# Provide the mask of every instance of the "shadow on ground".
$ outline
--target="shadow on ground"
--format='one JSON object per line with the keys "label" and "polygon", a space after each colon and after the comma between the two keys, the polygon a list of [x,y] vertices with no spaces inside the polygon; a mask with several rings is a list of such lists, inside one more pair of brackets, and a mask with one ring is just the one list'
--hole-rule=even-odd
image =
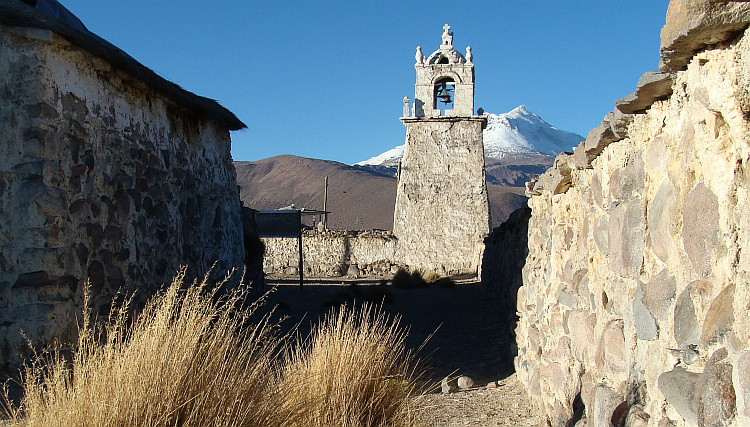
{"label": "shadow on ground", "polygon": [[330,310],[330,303],[337,300],[336,295],[346,294],[349,286],[353,283],[357,284],[359,295],[367,294],[369,290],[376,290],[373,295],[380,295],[385,289],[391,302],[381,305],[389,315],[401,315],[401,325],[409,328],[407,348],[418,349],[426,339],[432,336],[418,355],[430,365],[429,380],[439,385],[441,379],[449,375],[469,375],[480,385],[492,381],[502,379],[513,373],[511,346],[512,340],[507,331],[499,322],[502,317],[495,297],[487,293],[477,281],[462,281],[453,288],[436,288],[402,289],[378,284],[379,280],[359,280],[355,282],[338,280],[317,280],[309,279],[301,289],[298,281],[269,281],[269,286],[278,286],[269,298],[268,307],[279,305],[275,315],[288,317],[283,323],[284,330],[299,323],[299,333],[306,336],[318,319]]}

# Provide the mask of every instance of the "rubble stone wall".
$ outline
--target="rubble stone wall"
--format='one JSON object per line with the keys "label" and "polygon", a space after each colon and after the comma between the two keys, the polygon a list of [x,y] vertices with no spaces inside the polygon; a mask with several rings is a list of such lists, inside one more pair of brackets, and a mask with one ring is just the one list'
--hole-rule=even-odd
{"label": "rubble stone wall", "polygon": [[405,150],[398,185],[394,217],[394,233],[398,238],[397,259],[405,264],[418,268],[433,270],[441,274],[466,273],[478,273],[480,264],[484,238],[489,234],[489,209],[485,179],[482,129],[487,124],[484,117],[423,118],[401,118],[407,127]]}
{"label": "rubble stone wall", "polygon": [[105,316],[118,289],[129,293],[137,289],[136,298],[143,300],[174,275],[180,265],[189,266],[192,274],[203,274],[217,260],[216,272],[223,272],[232,267],[242,267],[243,251],[239,200],[234,168],[231,161],[229,131],[215,122],[195,116],[108,63],[70,44],[67,40],[48,30],[0,26],[0,191],[0,368],[10,368],[18,362],[16,355],[26,348],[20,330],[36,345],[70,342],[75,336],[76,316],[80,319],[83,283],[89,279],[94,312]]}
{"label": "rubble stone wall", "polygon": [[516,371],[534,404],[546,412],[552,426],[578,420],[579,425],[750,425],[750,208],[750,127],[748,105],[750,66],[750,31],[743,34],[722,33],[726,40],[691,44],[703,49],[689,52],[683,68],[667,69],[673,82],[665,100],[656,95],[649,108],[631,116],[610,115],[571,156],[560,156],[555,169],[529,187],[531,216],[528,228],[528,254],[517,299],[518,314]]}
{"label": "rubble stone wall", "polygon": [[[304,275],[314,277],[330,277],[367,275],[382,276],[390,276],[396,272],[399,266],[395,261],[395,249],[397,241],[390,232],[348,232],[331,230],[323,232],[308,232],[303,235],[303,261]],[[263,238],[266,248],[264,260],[264,271],[268,274],[294,276],[298,275],[299,254],[298,240],[294,238]]]}

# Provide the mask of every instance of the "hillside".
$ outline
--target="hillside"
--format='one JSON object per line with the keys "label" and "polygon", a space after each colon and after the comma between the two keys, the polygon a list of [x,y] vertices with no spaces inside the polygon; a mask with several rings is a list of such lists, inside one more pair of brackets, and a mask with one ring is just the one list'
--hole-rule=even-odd
{"label": "hillside", "polygon": [[[332,161],[305,158],[289,155],[283,155],[252,162],[235,162],[241,199],[245,205],[257,210],[272,210],[294,205],[299,208],[323,209],[324,176],[329,176],[328,209],[331,213],[328,218],[329,227],[335,229],[392,229],[396,190],[396,178],[373,171]],[[488,183],[488,192],[493,228],[503,222],[511,212],[525,203],[526,198],[523,194],[523,189]],[[319,222],[318,217],[305,219],[307,223]]]}
{"label": "hillside", "polygon": [[[284,155],[253,162],[235,162],[241,199],[246,206],[259,210],[269,210],[282,208],[294,204],[297,208],[323,209],[324,176],[329,176],[328,201],[328,223],[330,228],[341,229],[392,229],[393,214],[396,190],[396,182],[393,178],[366,171],[332,161],[305,158],[289,155]],[[309,223],[318,221],[317,217],[305,219]]]}

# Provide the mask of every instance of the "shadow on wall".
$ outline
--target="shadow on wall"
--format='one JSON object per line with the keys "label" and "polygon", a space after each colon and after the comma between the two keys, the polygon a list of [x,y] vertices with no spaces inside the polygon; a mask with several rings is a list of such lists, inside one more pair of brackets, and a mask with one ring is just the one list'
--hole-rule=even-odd
{"label": "shadow on wall", "polygon": [[241,207],[243,230],[244,264],[245,269],[243,279],[243,284],[247,286],[253,285],[259,290],[264,284],[265,280],[263,274],[263,260],[265,252],[265,245],[258,234],[255,216],[256,211],[243,205]]}
{"label": "shadow on wall", "polygon": [[531,214],[531,209],[525,205],[512,213],[506,221],[492,231],[485,241],[485,249],[482,261],[481,277],[484,289],[495,296],[500,310],[500,326],[506,332],[501,335],[500,349],[502,358],[511,361],[517,354],[517,348],[515,342],[515,329],[518,318],[516,311],[517,293],[519,288],[523,285],[522,272],[529,251],[528,246],[528,225]]}

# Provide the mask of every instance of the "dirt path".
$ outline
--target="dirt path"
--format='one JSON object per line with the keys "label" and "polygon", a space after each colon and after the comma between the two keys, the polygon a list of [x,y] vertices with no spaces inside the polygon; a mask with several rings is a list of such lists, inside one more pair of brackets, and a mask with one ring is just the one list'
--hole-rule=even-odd
{"label": "dirt path", "polygon": [[527,399],[514,374],[498,382],[497,387],[480,389],[449,394],[434,393],[423,396],[417,411],[419,420],[428,426],[500,426],[504,427],[517,426],[546,426],[544,418],[529,411]]}
{"label": "dirt path", "polygon": [[[472,425],[495,426],[541,426],[544,418],[529,412],[527,400],[512,372],[512,364],[507,350],[511,340],[501,329],[497,320],[500,316],[493,298],[484,292],[480,283],[469,281],[452,288],[398,289],[391,286],[384,287],[358,280],[357,289],[349,288],[351,282],[325,280],[305,284],[302,290],[295,282],[270,282],[279,286],[270,298],[270,303],[279,305],[278,314],[288,317],[285,324],[300,324],[300,333],[306,334],[313,323],[330,309],[326,304],[336,300],[336,296],[356,294],[361,297],[374,289],[382,295],[385,289],[391,302],[383,305],[387,313],[401,316],[401,325],[410,329],[406,345],[411,348],[417,348],[432,334],[420,355],[429,364],[428,379],[433,386],[432,391],[421,398],[417,410],[420,420],[428,426],[457,426]],[[447,394],[440,393],[440,379],[450,376],[468,375],[480,386],[473,390]],[[487,389],[483,386],[494,381],[499,386]]]}

